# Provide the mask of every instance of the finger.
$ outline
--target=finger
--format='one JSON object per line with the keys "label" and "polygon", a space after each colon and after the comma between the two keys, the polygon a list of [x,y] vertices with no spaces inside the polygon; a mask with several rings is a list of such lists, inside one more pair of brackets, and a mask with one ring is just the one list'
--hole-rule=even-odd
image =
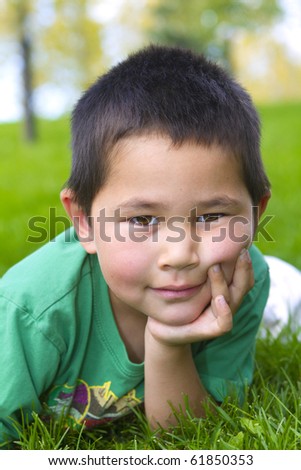
{"label": "finger", "polygon": [[233,325],[233,317],[231,309],[228,303],[223,295],[219,295],[212,300],[212,309],[214,314],[221,334],[225,333],[231,330]]}
{"label": "finger", "polygon": [[221,267],[218,263],[217,265],[211,266],[208,271],[208,276],[210,281],[211,287],[212,298],[215,299],[217,296],[222,295],[228,303],[230,299],[229,289]]}
{"label": "finger", "polygon": [[254,273],[251,259],[248,250],[243,249],[238,258],[236,264],[231,284],[229,288],[230,292],[231,302],[231,306],[232,310],[235,310],[242,300],[244,296],[254,285]]}

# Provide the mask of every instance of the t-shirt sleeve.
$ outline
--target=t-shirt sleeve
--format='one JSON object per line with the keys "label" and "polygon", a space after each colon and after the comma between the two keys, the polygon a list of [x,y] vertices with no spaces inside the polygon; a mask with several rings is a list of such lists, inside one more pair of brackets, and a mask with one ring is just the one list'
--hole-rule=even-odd
{"label": "t-shirt sleeve", "polygon": [[33,319],[29,313],[12,301],[0,295],[0,326],[1,348],[0,387],[0,445],[17,437],[17,432],[14,423],[21,420],[21,411],[25,419],[30,409],[39,413],[42,407],[39,396],[49,387],[58,367],[60,356],[56,348],[43,334],[39,329],[38,323]]}
{"label": "t-shirt sleeve", "polygon": [[267,301],[269,290],[269,273],[267,264],[258,249],[253,246],[250,251],[255,277],[255,285],[245,297],[239,309],[234,316],[234,324],[232,330],[228,333],[218,338],[206,342],[193,345],[194,356],[196,365],[203,384],[207,391],[219,402],[223,401],[228,395],[238,397],[239,402],[243,401],[246,386],[252,382],[254,366],[254,361],[255,345],[257,332],[261,322],[264,309]]}

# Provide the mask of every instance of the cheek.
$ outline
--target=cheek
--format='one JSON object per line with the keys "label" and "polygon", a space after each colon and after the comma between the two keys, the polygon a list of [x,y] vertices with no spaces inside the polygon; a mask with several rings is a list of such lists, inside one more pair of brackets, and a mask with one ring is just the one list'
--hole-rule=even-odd
{"label": "cheek", "polygon": [[147,271],[147,267],[150,263],[148,253],[139,243],[134,246],[130,243],[124,242],[112,242],[108,243],[103,243],[98,248],[98,257],[102,272],[107,283],[112,289],[124,286],[131,286],[136,285],[143,280]]}
{"label": "cheek", "polygon": [[225,278],[227,282],[227,284],[230,284],[232,280],[237,259],[241,250],[241,247],[238,248],[237,245],[236,247],[232,247],[234,248],[228,252],[226,256],[222,259],[221,263]]}
{"label": "cheek", "polygon": [[253,226],[250,215],[249,217],[241,216],[235,216],[230,219],[227,224],[214,228],[210,233],[212,243],[221,244],[226,244],[230,243],[238,245],[242,248],[250,245],[252,240]]}
{"label": "cheek", "polygon": [[206,240],[207,242],[204,246],[202,259],[208,267],[217,264],[221,264],[228,285],[231,282],[238,257],[242,249],[249,247],[251,240],[251,235],[245,231],[238,236],[238,230],[236,236],[231,238],[231,236],[218,240],[211,237],[210,241]]}

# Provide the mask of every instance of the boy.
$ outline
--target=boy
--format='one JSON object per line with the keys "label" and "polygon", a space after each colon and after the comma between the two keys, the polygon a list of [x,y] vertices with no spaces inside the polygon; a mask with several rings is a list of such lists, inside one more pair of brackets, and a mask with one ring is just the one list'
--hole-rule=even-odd
{"label": "boy", "polygon": [[1,281],[0,325],[3,365],[0,372],[1,394],[0,402],[2,439],[14,435],[10,418],[19,419],[20,413],[41,412],[44,403],[56,414],[63,412],[76,423],[94,426],[125,413],[134,406],[144,401],[146,415],[152,426],[168,426],[174,422],[171,406],[184,409],[187,396],[193,413],[204,417],[204,402],[210,394],[218,403],[231,393],[242,398],[244,388],[252,379],[254,342],[268,294],[269,279],[267,266],[258,250],[251,246],[258,219],[264,211],[270,195],[269,185],[260,157],[258,116],[247,93],[222,70],[202,57],[181,49],[151,46],[128,58],[99,79],[80,99],[73,113],[73,162],[71,176],[60,197],[76,229],[64,233],[10,270]]}

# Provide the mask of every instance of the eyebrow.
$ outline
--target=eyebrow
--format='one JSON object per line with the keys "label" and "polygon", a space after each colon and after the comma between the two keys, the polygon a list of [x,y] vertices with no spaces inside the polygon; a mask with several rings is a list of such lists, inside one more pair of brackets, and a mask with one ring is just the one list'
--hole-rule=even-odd
{"label": "eyebrow", "polygon": [[146,200],[133,197],[119,204],[119,208],[122,209],[143,209],[148,210],[153,209],[151,210],[160,209],[166,210],[169,208],[166,204],[159,202]]}
{"label": "eyebrow", "polygon": [[[120,209],[150,210],[166,210],[170,209],[170,206],[164,203],[160,202],[147,200],[134,197],[120,203],[119,206]],[[240,206],[240,200],[225,195],[221,196],[210,199],[201,201],[196,201],[192,203],[191,208],[201,208],[202,210],[206,210],[215,207],[223,208],[232,207],[236,207]]]}
{"label": "eyebrow", "polygon": [[194,207],[200,207],[205,210],[214,207],[219,207],[226,208],[231,206],[232,207],[237,207],[241,205],[241,204],[240,200],[224,195],[225,196],[217,197],[212,199],[201,201],[197,203],[196,203]]}

